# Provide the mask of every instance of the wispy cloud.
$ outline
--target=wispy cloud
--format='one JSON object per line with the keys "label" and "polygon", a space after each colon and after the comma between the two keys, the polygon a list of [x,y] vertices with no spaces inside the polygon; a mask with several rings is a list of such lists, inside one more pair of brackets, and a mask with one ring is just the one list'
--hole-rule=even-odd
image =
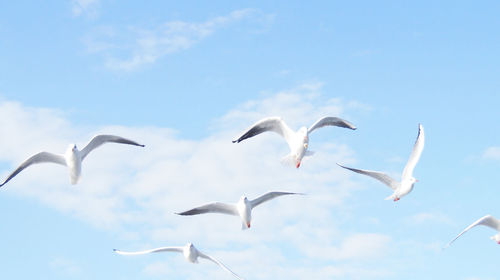
{"label": "wispy cloud", "polygon": [[488,160],[500,160],[500,147],[498,146],[494,146],[487,148],[482,154],[482,158]]}
{"label": "wispy cloud", "polygon": [[85,14],[91,17],[95,17],[98,13],[98,8],[100,4],[100,0],[73,0],[72,3],[72,12],[74,16],[80,16]]}
{"label": "wispy cloud", "polygon": [[452,220],[446,215],[442,213],[428,212],[421,212],[423,213],[418,213],[409,217],[409,218],[405,219],[405,222],[410,225],[420,225],[426,223],[435,223],[451,225],[453,224]]}
{"label": "wispy cloud", "polygon": [[49,264],[50,268],[54,270],[59,274],[61,274],[67,276],[76,276],[81,274],[82,270],[80,266],[75,262],[69,259],[61,257],[57,257],[57,258],[52,259]]}
{"label": "wispy cloud", "polygon": [[95,31],[84,38],[88,51],[102,54],[105,58],[105,64],[109,69],[128,71],[133,70],[141,66],[154,63],[159,59],[169,54],[188,49],[210,36],[223,27],[236,22],[253,17],[259,17],[258,11],[251,9],[244,9],[234,11],[224,16],[215,17],[203,22],[169,21],[152,28],[143,28],[135,26],[130,26],[125,31],[110,27],[98,28]]}

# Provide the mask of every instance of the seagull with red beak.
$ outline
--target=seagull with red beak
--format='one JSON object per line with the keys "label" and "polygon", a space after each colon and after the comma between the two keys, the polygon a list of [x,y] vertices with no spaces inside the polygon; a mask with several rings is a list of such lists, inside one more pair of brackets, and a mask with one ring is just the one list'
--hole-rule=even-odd
{"label": "seagull with red beak", "polygon": [[323,117],[316,121],[310,128],[302,127],[296,132],[289,128],[282,118],[278,117],[268,117],[270,118],[265,118],[255,123],[249,128],[238,138],[232,141],[233,143],[237,143],[267,131],[271,131],[279,134],[284,137],[289,146],[291,152],[282,159],[282,163],[291,165],[299,168],[302,160],[304,156],[310,156],[314,153],[308,150],[309,135],[312,131],[325,126],[337,126],[354,130],[357,128],[347,121],[336,117]]}
{"label": "seagull with red beak", "polygon": [[283,192],[269,192],[253,200],[249,200],[246,196],[242,196],[239,201],[235,204],[228,204],[219,202],[215,202],[200,206],[187,211],[175,214],[186,216],[187,215],[195,215],[209,213],[218,213],[239,216],[241,220],[242,224],[242,230],[250,228],[251,224],[251,212],[253,208],[267,201],[282,195],[290,195],[299,194],[301,193]]}
{"label": "seagull with red beak", "polygon": [[424,142],[425,140],[423,127],[420,123],[417,139],[414,145],[412,152],[408,161],[404,169],[401,177],[401,181],[395,180],[388,175],[382,172],[358,169],[348,167],[338,164],[339,166],[357,173],[369,176],[378,180],[390,187],[394,191],[392,195],[386,198],[386,200],[391,200],[398,201],[402,197],[406,195],[411,192],[414,186],[415,182],[419,181],[413,177],[413,171],[420,157],[424,147]]}

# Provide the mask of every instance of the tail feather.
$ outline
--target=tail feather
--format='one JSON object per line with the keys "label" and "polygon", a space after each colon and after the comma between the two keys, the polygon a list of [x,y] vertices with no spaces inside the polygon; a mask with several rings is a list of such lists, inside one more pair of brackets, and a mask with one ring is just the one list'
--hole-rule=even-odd
{"label": "tail feather", "polygon": [[289,154],[285,156],[281,159],[281,164],[288,166],[295,167],[296,163],[295,155],[293,154]]}
{"label": "tail feather", "polygon": [[385,198],[385,200],[394,200],[396,198],[396,194],[394,192],[393,194]]}

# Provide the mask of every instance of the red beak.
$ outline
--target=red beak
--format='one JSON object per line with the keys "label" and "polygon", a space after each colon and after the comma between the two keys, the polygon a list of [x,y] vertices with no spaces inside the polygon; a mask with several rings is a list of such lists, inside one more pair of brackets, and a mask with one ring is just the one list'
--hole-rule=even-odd
{"label": "red beak", "polygon": [[247,227],[250,228],[250,223],[247,223]]}
{"label": "red beak", "polygon": [[301,163],[300,161],[299,161],[296,166],[296,168],[299,168]]}

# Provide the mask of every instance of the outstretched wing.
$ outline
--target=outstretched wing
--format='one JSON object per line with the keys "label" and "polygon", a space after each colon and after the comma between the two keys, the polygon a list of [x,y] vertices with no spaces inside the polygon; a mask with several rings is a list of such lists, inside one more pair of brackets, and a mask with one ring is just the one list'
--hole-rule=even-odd
{"label": "outstretched wing", "polygon": [[218,202],[214,202],[198,207],[194,208],[190,210],[182,212],[175,214],[182,215],[193,215],[209,213],[219,213],[239,216],[236,206],[234,205]]}
{"label": "outstretched wing", "polygon": [[365,170],[352,168],[344,166],[341,165],[337,163],[340,167],[350,170],[357,173],[369,176],[378,180],[391,188],[391,189],[395,190],[399,188],[401,183],[393,179],[388,175],[384,173],[375,171]]}
{"label": "outstretched wing", "polygon": [[243,280],[243,278],[242,278],[238,275],[232,271],[222,263],[216,259],[199,251],[198,250],[199,257],[204,258],[213,262],[225,270],[230,273],[237,278]]}
{"label": "outstretched wing", "polygon": [[257,206],[267,201],[282,195],[291,195],[298,194],[302,195],[302,193],[284,192],[269,192],[255,199],[250,201],[252,208],[252,209]]}
{"label": "outstretched wing", "polygon": [[284,137],[288,143],[290,139],[294,133],[280,117],[270,117],[261,120],[257,122],[244,132],[240,137],[232,141],[234,143],[238,143],[246,139],[257,135],[267,131],[272,131],[277,133]]}
{"label": "outstretched wing", "polygon": [[96,135],[81,151],[81,158],[82,160],[93,150],[97,148],[103,144],[108,142],[126,144],[144,147],[144,145],[139,144],[134,141],[119,136],[111,135]]}
{"label": "outstretched wing", "polygon": [[498,231],[500,231],[500,221],[492,216],[490,215],[486,215],[473,223],[465,229],[451,241],[448,243],[446,247],[448,247],[463,234],[471,229],[476,226],[481,225],[487,226],[494,229]]}
{"label": "outstretched wing", "polygon": [[121,251],[117,249],[113,249],[114,252],[123,255],[139,255],[152,253],[163,252],[181,252],[183,251],[183,247],[159,247],[161,248],[157,248],[149,250],[139,251],[133,252],[129,252]]}
{"label": "outstretched wing", "polygon": [[308,134],[309,134],[316,129],[326,126],[335,126],[347,128],[354,130],[357,128],[354,125],[347,121],[340,118],[334,117],[323,117],[316,121],[308,130]]}
{"label": "outstretched wing", "polygon": [[31,165],[41,163],[50,162],[60,164],[66,166],[65,158],[61,155],[51,153],[47,152],[41,152],[34,155],[25,161],[15,170],[10,174],[0,186],[1,187],[23,170]]}
{"label": "outstretched wing", "polygon": [[412,174],[415,167],[418,162],[424,147],[424,145],[425,139],[423,126],[419,123],[419,130],[418,135],[411,154],[409,159],[403,171],[402,178],[402,179],[412,177]]}

